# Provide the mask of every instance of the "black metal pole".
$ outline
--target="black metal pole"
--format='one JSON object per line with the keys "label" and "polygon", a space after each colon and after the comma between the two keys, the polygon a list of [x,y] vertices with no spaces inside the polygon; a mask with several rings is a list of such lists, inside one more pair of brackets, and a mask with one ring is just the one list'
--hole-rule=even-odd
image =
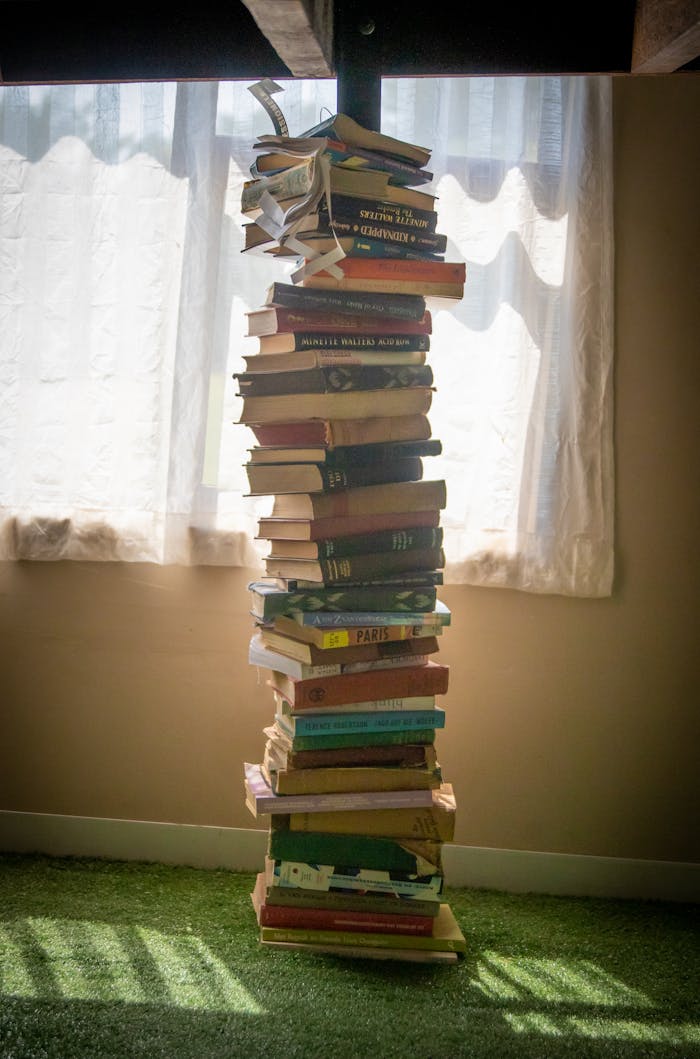
{"label": "black metal pole", "polygon": [[338,4],[336,10],[335,43],[337,87],[337,108],[339,113],[345,113],[369,129],[380,131],[381,111],[381,32],[373,17],[365,13],[358,13],[354,3],[348,5]]}

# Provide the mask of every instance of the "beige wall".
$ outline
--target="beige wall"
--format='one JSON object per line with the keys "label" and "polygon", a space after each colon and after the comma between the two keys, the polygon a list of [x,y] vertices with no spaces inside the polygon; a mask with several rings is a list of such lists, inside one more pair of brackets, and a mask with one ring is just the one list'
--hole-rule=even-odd
{"label": "beige wall", "polygon": [[[699,372],[697,287],[699,78],[673,77],[617,80],[615,84],[617,360],[616,364],[617,574],[613,598],[594,602],[447,585],[440,594],[453,611],[453,623],[443,636],[441,660],[451,665],[448,726],[438,742],[444,774],[455,785],[458,801],[457,843],[494,847],[691,861],[700,859],[696,821],[699,684],[697,655],[698,485],[697,465]],[[242,761],[257,758],[262,746],[261,726],[270,720],[270,698],[245,660],[251,625],[246,584],[253,571],[78,563],[21,563],[1,566],[0,809],[262,828],[246,811],[242,791]]]}

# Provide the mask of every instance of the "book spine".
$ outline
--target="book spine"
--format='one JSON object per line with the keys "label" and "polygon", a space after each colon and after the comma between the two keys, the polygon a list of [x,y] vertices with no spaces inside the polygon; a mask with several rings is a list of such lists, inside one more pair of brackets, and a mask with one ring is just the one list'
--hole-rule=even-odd
{"label": "book spine", "polygon": [[266,907],[273,907],[307,909],[315,907],[343,912],[382,913],[403,918],[415,915],[428,918],[433,923],[439,909],[439,899],[433,900],[416,898],[410,899],[406,898],[396,899],[393,895],[340,893],[328,891],[324,892],[290,887],[267,886],[265,901]]}
{"label": "book spine", "polygon": [[403,731],[415,731],[433,728],[445,728],[445,712],[441,709],[436,708],[423,711],[382,711],[355,714],[329,713],[325,716],[315,714],[306,716],[294,715],[291,725],[283,715],[277,715],[276,720],[282,729],[294,737],[317,734],[346,734],[362,732]]}
{"label": "book spine", "polygon": [[434,746],[428,746],[417,744],[408,744],[401,746],[364,746],[356,748],[335,748],[327,750],[299,751],[287,750],[285,759],[288,767],[296,769],[327,767],[333,766],[348,767],[356,765],[401,765],[434,767],[436,763]]}
{"label": "book spine", "polygon": [[276,681],[272,684],[281,691],[296,710],[325,706],[338,705],[370,699],[428,694],[442,695],[447,692],[449,667],[432,662],[420,666],[335,675],[304,680],[288,678],[287,687],[278,688]]}
{"label": "book spine", "polygon": [[[363,254],[362,247],[369,247],[368,254],[379,257],[376,247],[384,247],[381,256],[390,257],[392,249],[397,256],[408,253],[423,254],[445,254],[447,246],[447,235],[435,232],[435,222],[431,217],[428,228],[421,228],[415,225],[396,223],[385,223],[381,221],[365,219],[359,224],[334,214],[333,222],[329,222],[329,230],[334,231],[338,239],[357,234],[354,243],[358,246],[351,253]],[[302,234],[301,241],[306,242]]]}
{"label": "book spine", "polygon": [[389,318],[400,318],[418,320],[422,319],[426,310],[425,298],[421,294],[397,293],[392,294],[351,292],[328,290],[310,290],[307,286],[301,287],[290,284],[276,282],[270,287],[267,303],[288,308],[323,309],[342,313],[357,314],[384,315]]}
{"label": "book spine", "polygon": [[242,424],[256,424],[268,422],[285,422],[296,416],[330,419],[357,418],[359,412],[363,412],[367,417],[422,414],[428,414],[432,400],[432,389],[419,386],[379,390],[363,390],[328,392],[314,394],[296,393],[244,396],[241,416],[238,422]]}
{"label": "book spine", "polygon": [[381,390],[414,387],[431,387],[434,381],[432,369],[428,364],[412,365],[351,365],[340,364],[298,370],[269,372],[241,372],[234,375],[239,387],[239,396],[257,396],[283,394],[331,393],[360,390]]}
{"label": "book spine", "polygon": [[351,910],[336,909],[292,907],[265,903],[260,914],[260,925],[270,927],[372,932],[378,932],[414,936],[429,936],[432,932],[433,916],[421,916],[413,914],[399,915],[377,912],[355,912]]}
{"label": "book spine", "polygon": [[319,587],[309,590],[289,591],[279,590],[261,582],[249,582],[248,589],[258,604],[257,612],[264,621],[280,614],[302,615],[304,624],[395,624],[399,619],[409,622],[425,620],[425,614],[434,610],[437,600],[437,589],[433,586],[417,588],[391,587],[387,588],[375,587],[363,588],[359,587],[324,589]]}
{"label": "book spine", "polygon": [[[359,487],[378,484],[416,481],[422,479],[423,467],[420,457],[412,457],[403,460],[359,467],[337,468],[315,465],[314,471],[317,481],[314,491],[327,494]],[[280,494],[298,491],[298,486],[290,485],[287,465],[263,464],[249,465],[246,468],[249,480],[251,495]],[[311,469],[313,465],[303,465],[304,469]],[[302,490],[309,489],[307,484]]]}
{"label": "book spine", "polygon": [[[466,268],[463,262],[436,260],[419,260],[376,258],[355,258],[345,257],[338,262],[336,267],[348,278],[380,278],[409,279],[415,281],[431,283],[436,282],[455,284],[464,284],[466,277]],[[318,275],[329,275],[324,269]]]}
{"label": "book spine", "polygon": [[407,551],[387,551],[377,555],[367,554],[320,558],[319,562],[324,583],[333,584],[377,577],[388,572],[396,573],[404,571],[413,571],[423,569],[430,570],[444,566],[445,558],[443,548],[434,548],[414,549]]}
{"label": "book spine", "polygon": [[286,308],[279,305],[274,312],[274,322],[270,321],[265,325],[259,324],[255,312],[248,315],[249,326],[248,337],[263,337],[268,334],[300,332],[325,332],[353,334],[367,333],[368,329],[373,334],[408,334],[413,335],[428,334],[432,332],[432,314],[427,309],[419,318],[393,319],[388,320],[380,314],[357,317],[344,313],[330,312],[323,309],[306,309],[302,304],[298,308]]}
{"label": "book spine", "polygon": [[361,811],[345,814],[318,813],[314,814],[290,814],[287,825],[291,831],[334,833],[341,835],[384,836],[396,839],[428,840],[447,844],[454,840],[456,814],[454,810],[441,809],[432,806],[411,809]]}
{"label": "book spine", "polygon": [[415,743],[434,745],[436,731],[435,727],[425,729],[385,730],[377,732],[362,732],[303,735],[289,735],[294,749],[305,750],[327,749],[338,746],[347,748],[376,745],[380,746],[389,745],[399,745]]}
{"label": "book spine", "polygon": [[434,789],[440,785],[441,777],[439,770],[405,767],[388,767],[374,765],[341,767],[281,770],[271,773],[271,785],[276,794],[287,796],[306,795],[345,794],[364,792],[377,792]]}
{"label": "book spine", "polygon": [[[415,233],[436,233],[438,220],[437,210],[425,209],[387,201],[370,201],[338,192],[332,195],[332,218],[327,208],[319,207],[319,221],[326,227],[331,228],[338,234],[358,234],[366,238],[379,238],[362,229],[392,228]],[[300,228],[299,235],[303,240],[303,233]]]}
{"label": "book spine", "polygon": [[298,331],[293,333],[294,351],[305,351],[310,350],[351,352],[355,353],[366,352],[424,352],[430,350],[430,336],[426,334],[367,334],[353,333],[347,334],[323,332]]}
{"label": "book spine", "polygon": [[323,539],[318,542],[319,557],[324,558],[361,555],[367,553],[386,553],[412,551],[423,549],[440,549],[443,542],[443,527],[418,527],[412,529],[400,530],[377,531],[359,535]]}
{"label": "book spine", "polygon": [[442,297],[450,299],[460,299],[463,295],[463,285],[459,283],[417,280],[404,278],[382,277],[346,277],[339,279],[318,272],[307,276],[305,280],[305,289],[349,294],[350,295],[362,292],[367,296],[372,293],[388,296],[402,294],[407,296],[422,294],[426,297]]}
{"label": "book spine", "polygon": [[398,624],[382,626],[376,624],[345,628],[341,627],[325,631],[319,625],[317,635],[312,642],[321,650],[344,648],[374,644],[386,646],[391,643],[403,643],[412,639],[428,640],[441,634],[443,627],[435,623]]}
{"label": "book spine", "polygon": [[422,842],[416,851],[398,841],[374,836],[350,835],[316,832],[293,831],[281,829],[271,831],[268,840],[268,856],[276,860],[321,864],[336,864],[345,857],[347,863],[361,865],[364,869],[373,870],[399,871],[411,874],[426,875],[440,871],[441,843]]}

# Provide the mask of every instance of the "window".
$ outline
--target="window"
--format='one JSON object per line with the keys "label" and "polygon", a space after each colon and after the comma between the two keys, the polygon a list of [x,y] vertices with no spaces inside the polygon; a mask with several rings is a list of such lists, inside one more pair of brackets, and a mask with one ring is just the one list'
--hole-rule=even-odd
{"label": "window", "polygon": [[[293,266],[243,253],[239,203],[255,137],[272,125],[246,82],[0,87],[0,557],[41,559],[72,558],[257,565],[255,527],[268,502],[244,497],[247,429],[236,424],[238,404],[233,373],[242,368],[246,310],[257,307],[273,279],[286,279]],[[448,506],[444,514],[448,581],[590,596],[609,594],[612,580],[612,272],[610,84],[607,78],[387,79],[383,84],[382,130],[431,147],[440,229],[448,235],[448,258],[468,262],[464,301],[436,304],[430,355],[437,385],[430,419],[445,448],[426,468],[426,475],[447,480]],[[335,109],[335,82],[290,80],[276,98],[294,135]]]}

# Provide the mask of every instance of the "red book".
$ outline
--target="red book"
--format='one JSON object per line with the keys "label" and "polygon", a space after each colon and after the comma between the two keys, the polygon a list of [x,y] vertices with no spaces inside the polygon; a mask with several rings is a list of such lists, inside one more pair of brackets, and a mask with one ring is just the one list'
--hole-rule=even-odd
{"label": "red book", "polygon": [[297,679],[275,671],[267,683],[279,692],[295,711],[392,698],[445,694],[448,688],[449,666],[432,661],[415,666],[404,666],[393,669],[376,669],[324,677]]}
{"label": "red book", "polygon": [[372,316],[364,314],[336,313],[323,310],[303,309],[291,309],[279,306],[271,306],[257,309],[247,313],[248,325],[248,336],[257,336],[281,333],[305,331],[369,334],[429,334],[432,330],[432,321],[430,312],[426,311],[421,319],[416,320],[382,316]]}
{"label": "red book", "polygon": [[422,412],[411,415],[340,420],[330,420],[322,418],[261,424],[248,424],[260,446],[294,445],[300,446],[321,444],[332,447],[342,445],[365,444],[384,442],[428,439],[431,435],[431,426],[428,416]]}
{"label": "red book", "polygon": [[301,541],[317,541],[338,536],[358,535],[377,531],[406,529],[419,526],[430,527],[438,527],[440,519],[440,511],[426,510],[415,512],[390,512],[373,515],[364,515],[317,519],[303,519],[261,518],[258,523],[258,539],[271,539]]}
{"label": "red book", "polygon": [[420,936],[431,936],[435,918],[428,916],[406,915],[396,915],[388,913],[358,912],[316,908],[297,908],[284,906],[269,905],[263,902],[257,906],[258,921],[261,926],[300,928]]}
{"label": "red book", "polygon": [[[347,278],[367,279],[384,278],[457,284],[466,282],[466,264],[462,262],[451,262],[442,260],[368,257],[346,257],[337,262],[337,266]],[[319,275],[329,275],[325,270],[320,270]]]}

